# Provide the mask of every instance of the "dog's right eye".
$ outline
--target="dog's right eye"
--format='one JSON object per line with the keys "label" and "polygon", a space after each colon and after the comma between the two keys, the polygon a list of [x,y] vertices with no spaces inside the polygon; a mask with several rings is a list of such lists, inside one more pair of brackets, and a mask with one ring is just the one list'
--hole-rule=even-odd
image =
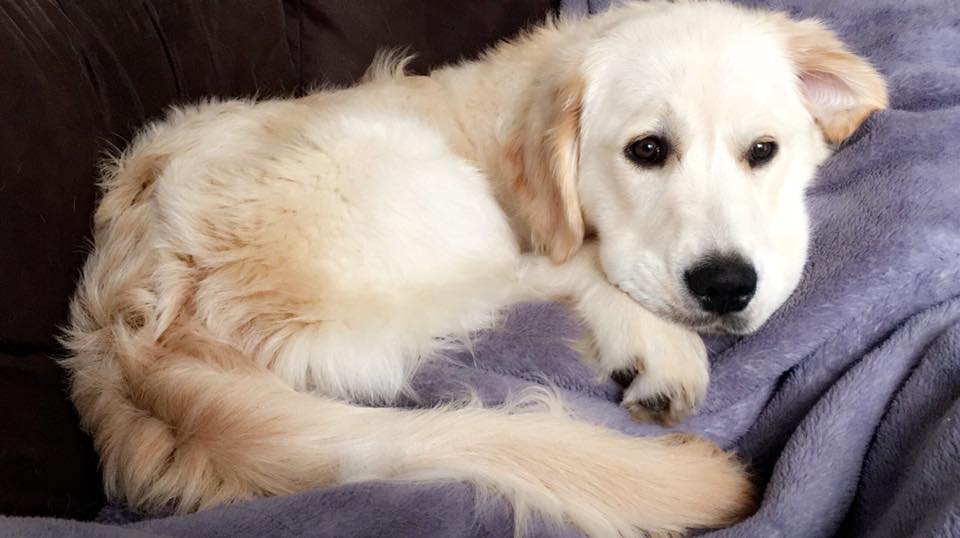
{"label": "dog's right eye", "polygon": [[655,136],[649,136],[630,143],[627,147],[625,153],[628,159],[639,166],[646,167],[658,167],[663,165],[669,153],[669,146],[667,142],[659,137]]}

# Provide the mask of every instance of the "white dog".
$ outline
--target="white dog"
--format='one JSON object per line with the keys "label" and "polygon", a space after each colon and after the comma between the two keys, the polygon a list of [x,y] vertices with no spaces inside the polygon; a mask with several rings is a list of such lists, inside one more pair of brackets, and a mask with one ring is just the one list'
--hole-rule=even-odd
{"label": "white dog", "polygon": [[413,369],[447,337],[483,327],[507,304],[536,297],[568,300],[591,334],[589,356],[601,374],[636,370],[623,403],[638,416],[672,423],[690,413],[704,396],[709,372],[698,331],[746,333],[761,325],[795,288],[804,265],[808,234],[803,192],[832,143],[841,142],[888,99],[882,77],[817,23],[710,2],[630,4],[591,19],[550,23],[473,61],[438,70],[428,77],[404,76],[401,63],[382,58],[361,85],[287,100],[217,102],[179,109],[145,131],[105,173],[105,192],[95,220],[95,245],[78,287],[68,337],[73,398],[99,449],[108,492],[140,509],[174,504],[181,512],[245,498],[368,479],[467,480],[502,493],[514,504],[520,527],[528,513],[572,524],[597,537],[731,524],[751,511],[753,489],[735,458],[694,437],[636,438],[575,421],[551,405],[513,412],[472,406],[423,410],[357,407],[348,400],[389,402],[404,388]]}

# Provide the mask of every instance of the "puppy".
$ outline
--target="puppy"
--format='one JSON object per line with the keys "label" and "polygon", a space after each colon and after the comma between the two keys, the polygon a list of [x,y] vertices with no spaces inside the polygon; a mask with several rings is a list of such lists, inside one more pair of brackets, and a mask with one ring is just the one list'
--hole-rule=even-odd
{"label": "puppy", "polygon": [[389,402],[403,390],[410,375],[444,337],[481,328],[505,305],[529,299],[566,299],[589,329],[589,359],[602,375],[632,369],[639,373],[626,390],[623,404],[639,416],[672,423],[690,413],[704,397],[709,375],[704,348],[695,331],[746,333],[760,326],[796,287],[809,239],[803,192],[831,146],[845,140],[871,112],[887,106],[885,82],[867,62],[851,53],[819,24],[712,2],[628,4],[591,19],[550,23],[491,51],[479,60],[441,69],[426,77],[404,76],[401,62],[381,57],[361,85],[287,100],[214,102],[173,110],[166,119],[147,128],[104,173],[104,194],[95,218],[95,245],[80,280],[67,337],[73,399],[96,443],[108,493],[140,510],[169,506],[188,511],[256,496],[284,494],[357,480],[407,479],[466,480],[502,493],[516,508],[519,534],[529,513],[573,525],[596,537],[728,525],[749,514],[753,502],[749,479],[733,457],[694,437],[636,438],[572,420],[547,398],[546,410],[517,412],[473,407],[415,410],[355,407],[348,400]]}

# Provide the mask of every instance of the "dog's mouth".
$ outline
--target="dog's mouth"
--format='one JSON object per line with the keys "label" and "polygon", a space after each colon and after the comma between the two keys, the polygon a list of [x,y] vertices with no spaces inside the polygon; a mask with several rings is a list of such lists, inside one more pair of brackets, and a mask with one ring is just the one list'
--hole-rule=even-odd
{"label": "dog's mouth", "polygon": [[744,335],[753,332],[753,325],[745,316],[737,314],[720,315],[706,314],[692,314],[683,312],[678,309],[670,309],[672,311],[658,314],[672,322],[687,327],[696,332],[710,334]]}
{"label": "dog's mouth", "polygon": [[627,286],[617,285],[621,290],[642,306],[654,314],[673,323],[686,327],[696,332],[707,334],[730,335],[743,335],[752,333],[757,329],[756,325],[746,311],[721,315],[701,311],[690,308],[676,306],[665,301],[649,301],[639,293]]}
{"label": "dog's mouth", "polygon": [[756,331],[756,325],[749,315],[743,312],[720,315],[697,311],[693,311],[664,304],[665,308],[650,310],[655,314],[673,323],[684,326],[698,333],[722,335],[745,335]]}
{"label": "dog's mouth", "polygon": [[754,332],[754,327],[748,320],[741,316],[733,315],[735,316],[722,316],[716,319],[713,323],[702,326],[692,328],[698,332],[710,334],[744,335]]}

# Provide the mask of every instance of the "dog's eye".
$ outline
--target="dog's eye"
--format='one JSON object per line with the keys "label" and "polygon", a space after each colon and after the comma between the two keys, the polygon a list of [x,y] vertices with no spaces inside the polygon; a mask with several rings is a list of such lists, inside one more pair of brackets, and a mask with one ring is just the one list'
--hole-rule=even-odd
{"label": "dog's eye", "polygon": [[666,141],[656,136],[649,136],[633,142],[626,149],[626,157],[639,166],[650,167],[662,166],[668,155],[669,151],[669,147]]}
{"label": "dog's eye", "polygon": [[778,145],[772,141],[756,141],[751,146],[747,154],[747,160],[751,168],[755,168],[763,165],[770,161],[777,153]]}

